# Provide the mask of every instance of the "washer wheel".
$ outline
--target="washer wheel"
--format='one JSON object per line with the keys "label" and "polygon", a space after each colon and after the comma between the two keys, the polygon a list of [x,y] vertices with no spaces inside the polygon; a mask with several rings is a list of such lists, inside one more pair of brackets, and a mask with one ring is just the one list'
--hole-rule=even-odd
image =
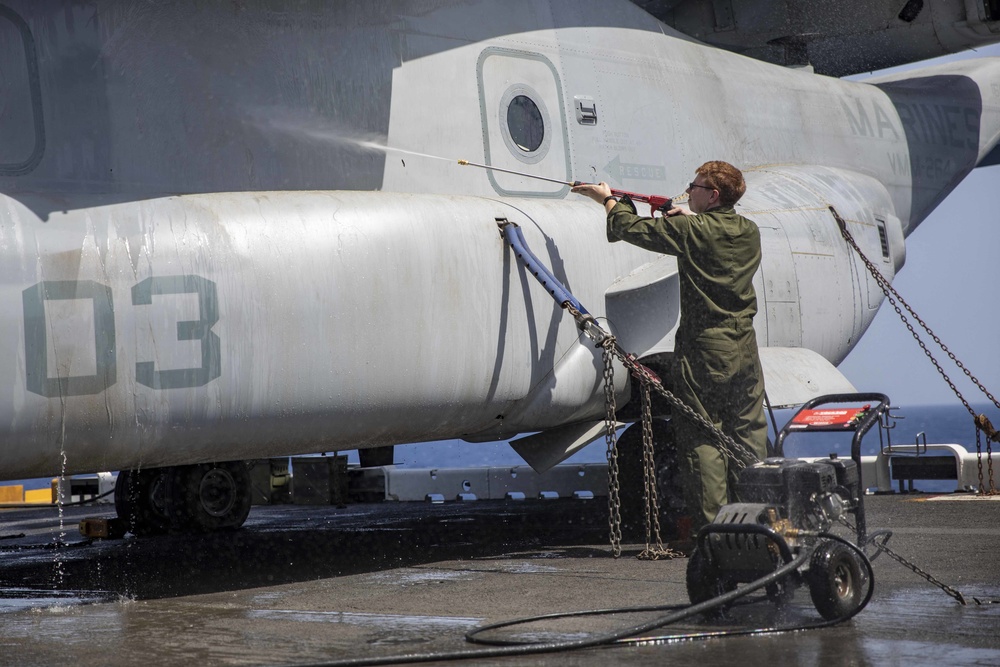
{"label": "washer wheel", "polygon": [[846,617],[857,609],[864,596],[864,589],[867,584],[866,578],[862,573],[862,568],[855,553],[845,545],[830,541],[818,546],[812,556],[806,578],[813,603],[821,615],[828,620],[834,620]]}

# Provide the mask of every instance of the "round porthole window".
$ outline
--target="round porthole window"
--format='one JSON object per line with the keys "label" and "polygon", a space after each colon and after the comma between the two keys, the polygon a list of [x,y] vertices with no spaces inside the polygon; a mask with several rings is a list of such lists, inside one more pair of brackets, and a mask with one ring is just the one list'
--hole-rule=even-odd
{"label": "round porthole window", "polygon": [[537,151],[542,144],[545,133],[544,124],[541,113],[536,104],[528,97],[524,95],[519,95],[513,98],[507,108],[507,123],[512,139],[517,147],[521,150],[528,153]]}
{"label": "round porthole window", "polygon": [[511,153],[519,160],[526,163],[536,163],[542,159],[548,151],[552,140],[547,131],[547,111],[539,95],[527,86],[522,84],[513,86],[503,95],[500,107],[500,125],[505,142]]}

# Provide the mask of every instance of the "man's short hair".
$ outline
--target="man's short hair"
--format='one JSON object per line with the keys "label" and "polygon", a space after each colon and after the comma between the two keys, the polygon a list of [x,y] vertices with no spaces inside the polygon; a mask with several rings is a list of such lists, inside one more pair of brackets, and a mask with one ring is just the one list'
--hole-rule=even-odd
{"label": "man's short hair", "polygon": [[703,178],[708,185],[720,192],[720,203],[724,206],[734,206],[746,191],[746,185],[741,171],[729,163],[722,161],[709,161],[697,168],[696,173]]}

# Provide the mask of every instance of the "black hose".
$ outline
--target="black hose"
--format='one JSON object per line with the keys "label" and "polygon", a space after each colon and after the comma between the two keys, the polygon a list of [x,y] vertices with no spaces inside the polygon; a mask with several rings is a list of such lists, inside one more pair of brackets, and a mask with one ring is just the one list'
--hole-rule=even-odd
{"label": "black hose", "polygon": [[833,626],[849,620],[862,611],[870,601],[874,591],[874,574],[870,560],[860,548],[842,537],[829,533],[821,533],[818,537],[839,542],[847,546],[859,555],[867,573],[868,581],[868,588],[866,596],[852,612],[845,616],[829,620],[822,620],[814,623],[768,628],[757,628],[745,630],[734,630],[716,631],[659,636],[620,640],[616,643],[622,644],[637,643],[653,643],[663,641],[693,640],[724,637],[747,636],[762,636],[794,631],[820,629]]}
{"label": "black hose", "polygon": [[[792,560],[765,576],[743,587],[698,604],[686,606],[674,612],[642,624],[579,640],[534,644],[503,645],[495,648],[447,652],[408,654],[393,656],[362,658],[296,665],[295,667],[358,667],[379,665],[490,658],[552,653],[611,644],[623,639],[680,621],[687,618],[728,604],[781,579],[803,566],[811,553],[804,552]],[[565,614],[554,614],[487,625],[467,633],[466,640],[477,643],[487,643],[483,640],[474,638],[480,633],[495,629],[532,621],[563,616],[595,614],[591,611]],[[606,613],[621,613],[621,610],[602,610]]]}
{"label": "black hose", "polygon": [[[870,561],[861,549],[842,537],[829,533],[822,533],[818,537],[843,543],[859,555],[866,570],[869,583],[866,598],[848,615],[840,618],[808,624],[798,624],[794,626],[737,630],[714,631],[635,638],[634,633],[607,643],[625,644],[630,643],[650,643],[662,641],[693,640],[727,636],[758,636],[793,631],[825,628],[847,621],[866,607],[873,594],[874,573]],[[485,640],[472,638],[477,634],[488,630],[545,620],[605,614],[657,611],[663,609],[679,608],[688,609],[688,605],[675,605],[671,607],[640,607],[598,610],[590,610],[551,614],[502,622],[474,630],[466,635],[467,640],[477,643],[501,646],[522,644],[509,640]],[[744,596],[760,588],[760,581],[765,586],[783,577],[772,578],[784,569],[780,568],[767,576],[739,590]],[[707,602],[719,600],[721,596]],[[668,621],[665,625],[676,621]],[[806,555],[811,556],[811,551]]]}

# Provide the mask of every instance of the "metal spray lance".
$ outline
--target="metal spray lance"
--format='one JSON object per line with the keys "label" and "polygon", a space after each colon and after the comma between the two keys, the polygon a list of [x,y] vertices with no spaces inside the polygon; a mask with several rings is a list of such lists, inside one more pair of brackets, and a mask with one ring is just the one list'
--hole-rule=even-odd
{"label": "metal spray lance", "polygon": [[[664,214],[672,207],[672,199],[664,196],[643,194],[611,188],[611,192],[615,197],[627,196],[634,201],[649,203],[651,216],[658,211]],[[556,183],[572,187],[588,184],[580,181],[567,181],[536,175],[468,161],[460,158],[458,164],[464,166],[472,166],[493,171],[501,172],[533,179]]]}

